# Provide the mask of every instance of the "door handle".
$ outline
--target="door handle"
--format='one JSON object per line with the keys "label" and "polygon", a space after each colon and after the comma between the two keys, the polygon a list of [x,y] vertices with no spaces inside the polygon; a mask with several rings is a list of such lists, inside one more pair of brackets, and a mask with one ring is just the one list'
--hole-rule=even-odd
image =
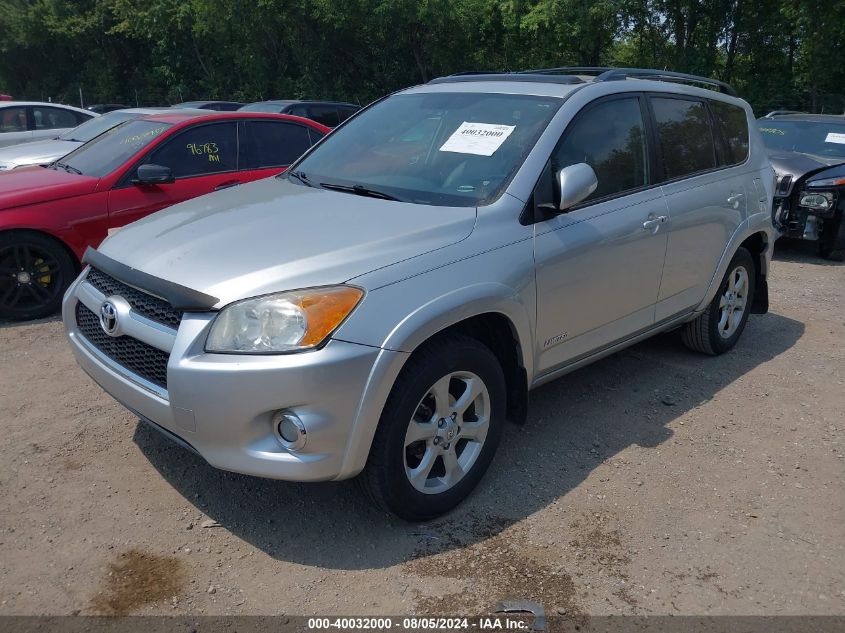
{"label": "door handle", "polygon": [[741,202],[745,197],[743,193],[736,193],[738,194],[733,194],[727,199],[727,203],[732,207]]}
{"label": "door handle", "polygon": [[217,191],[229,188],[241,184],[241,181],[237,180],[231,180],[233,181],[228,181],[214,187],[214,191]]}
{"label": "door handle", "polygon": [[665,223],[668,219],[668,216],[660,215],[662,216],[654,216],[652,213],[647,220],[643,222],[643,229],[651,231],[652,233],[656,233],[659,229],[661,224]]}

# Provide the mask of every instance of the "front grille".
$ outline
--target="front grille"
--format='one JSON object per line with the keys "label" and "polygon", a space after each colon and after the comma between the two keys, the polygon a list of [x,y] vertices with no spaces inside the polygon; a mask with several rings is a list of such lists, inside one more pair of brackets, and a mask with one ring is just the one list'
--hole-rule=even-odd
{"label": "front grille", "polygon": [[87,274],[86,280],[93,286],[106,296],[118,295],[124,298],[136,312],[156,322],[178,329],[183,313],[177,310],[167,301],[148,294],[126,284],[97,269],[92,267]]}
{"label": "front grille", "polygon": [[169,354],[136,339],[125,335],[117,337],[110,336],[103,331],[98,316],[81,303],[76,305],[76,320],[79,331],[86,340],[104,354],[123,367],[154,384],[167,389],[167,366]]}

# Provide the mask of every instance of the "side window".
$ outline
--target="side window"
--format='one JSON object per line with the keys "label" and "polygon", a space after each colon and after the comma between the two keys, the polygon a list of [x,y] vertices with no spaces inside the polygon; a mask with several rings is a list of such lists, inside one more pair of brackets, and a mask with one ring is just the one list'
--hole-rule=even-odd
{"label": "side window", "polygon": [[309,118],[309,112],[306,106],[298,105],[289,108],[283,112],[294,116],[298,116],[306,118]]}
{"label": "side window", "polygon": [[567,130],[552,157],[552,166],[554,173],[572,164],[587,163],[595,170],[598,182],[597,190],[587,199],[601,198],[644,186],[648,183],[648,157],[645,138],[645,126],[639,98],[620,98],[599,103],[580,113]]}
{"label": "side window", "polygon": [[339,119],[340,124],[360,109],[356,107],[347,106],[339,106],[338,109]]}
{"label": "side window", "polygon": [[169,140],[161,147],[153,151],[147,162],[170,167],[175,178],[182,178],[237,170],[237,135],[235,122],[226,122],[195,126]]}
{"label": "side window", "polygon": [[328,127],[336,127],[340,122],[337,111],[336,106],[316,105],[308,106],[308,113],[307,117]]}
{"label": "side window", "polygon": [[745,110],[737,106],[719,101],[711,100],[710,106],[722,137],[727,145],[725,155],[724,164],[734,165],[742,163],[747,159],[749,148],[748,124]]}
{"label": "side window", "polygon": [[311,146],[311,142],[308,129],[304,126],[293,123],[266,121],[246,121],[243,126],[243,134],[241,138],[241,156],[240,169],[256,169],[286,166],[292,163]]}
{"label": "side window", "polygon": [[43,130],[67,128],[72,128],[78,126],[76,114],[72,111],[49,107],[41,106],[36,106],[32,108],[35,130]]}
{"label": "side window", "polygon": [[703,102],[685,99],[653,97],[651,101],[654,113],[658,136],[666,177],[672,179],[689,175],[716,167],[715,145],[708,111]]}
{"label": "side window", "polygon": [[22,132],[27,131],[27,121],[25,107],[8,107],[0,109],[0,133],[15,132]]}
{"label": "side window", "polygon": [[81,113],[75,112],[73,113],[76,119],[77,123],[77,125],[79,125],[93,118],[93,116],[89,116]]}

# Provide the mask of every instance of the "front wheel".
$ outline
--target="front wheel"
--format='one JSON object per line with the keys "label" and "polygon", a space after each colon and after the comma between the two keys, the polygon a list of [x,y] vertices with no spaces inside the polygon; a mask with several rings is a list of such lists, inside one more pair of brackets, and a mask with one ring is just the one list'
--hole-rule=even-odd
{"label": "front wheel", "polygon": [[831,261],[845,261],[845,217],[841,211],[839,217],[825,221],[825,225],[821,234],[818,247],[820,256]]}
{"label": "front wheel", "polygon": [[58,311],[64,292],[75,277],[76,271],[72,258],[59,243],[47,236],[37,233],[25,231],[10,231],[0,235],[0,317],[18,320],[36,319],[50,316]]}
{"label": "front wheel", "polygon": [[447,512],[463,500],[478,483],[489,466],[499,441],[504,421],[506,392],[503,372],[496,358],[488,348],[476,340],[462,335],[449,335],[433,341],[413,354],[401,372],[385,405],[365,469],[360,478],[361,485],[378,506],[408,521],[428,520]]}
{"label": "front wheel", "polygon": [[749,315],[755,288],[755,266],[751,254],[744,248],[739,248],[730,263],[717,293],[705,311],[694,320],[685,324],[682,331],[682,342],[692,350],[711,355],[721,354],[733,348],[739,339],[745,327]]}

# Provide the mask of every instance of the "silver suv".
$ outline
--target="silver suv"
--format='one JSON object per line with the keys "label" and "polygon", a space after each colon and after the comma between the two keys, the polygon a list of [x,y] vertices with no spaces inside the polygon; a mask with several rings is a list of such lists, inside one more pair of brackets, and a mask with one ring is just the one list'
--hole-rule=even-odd
{"label": "silver suv", "polygon": [[514,74],[467,74],[442,78],[383,98],[349,119],[282,175],[182,203],[130,225],[85,255],[86,268],[66,294],[62,316],[77,361],[105,390],[147,422],[220,469],[300,482],[358,477],[375,502],[407,520],[424,520],[448,511],[470,493],[491,463],[506,420],[524,420],[530,389],[659,332],[681,327],[683,341],[695,351],[717,355],[734,347],[751,312],[767,310],[767,276],[774,237],[770,211],[775,180],[749,106],[716,81],[659,71],[557,69]]}

